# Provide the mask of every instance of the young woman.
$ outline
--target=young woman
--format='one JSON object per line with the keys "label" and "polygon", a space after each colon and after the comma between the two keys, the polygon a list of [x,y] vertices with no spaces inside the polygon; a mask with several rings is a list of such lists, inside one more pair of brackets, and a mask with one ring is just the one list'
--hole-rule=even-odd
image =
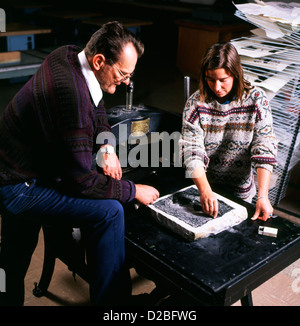
{"label": "young woman", "polygon": [[255,213],[252,218],[266,220],[272,215],[273,209],[268,197],[269,182],[273,167],[276,163],[277,147],[277,140],[273,131],[271,109],[267,98],[263,90],[253,86],[244,79],[243,72],[238,53],[233,45],[229,42],[214,45],[208,49],[202,63],[200,74],[199,90],[190,96],[184,108],[183,117],[182,137],[180,141],[184,164],[189,175],[193,180],[200,192],[200,199],[204,212],[216,218],[218,211],[218,202],[212,188],[213,185],[224,186],[236,196],[250,203],[256,193],[253,168],[256,169],[258,184],[258,193]]}

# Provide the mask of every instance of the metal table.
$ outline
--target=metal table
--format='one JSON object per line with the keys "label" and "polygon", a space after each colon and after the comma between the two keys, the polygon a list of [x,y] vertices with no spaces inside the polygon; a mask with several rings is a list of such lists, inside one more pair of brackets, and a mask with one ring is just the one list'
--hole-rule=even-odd
{"label": "metal table", "polygon": [[[251,292],[256,288],[295,261],[300,257],[300,227],[278,216],[266,222],[258,220],[253,222],[250,218],[255,210],[251,204],[246,204],[249,214],[249,218],[241,224],[219,234],[191,242],[188,242],[155,222],[150,215],[150,209],[146,207],[140,207],[137,211],[132,204],[126,207],[126,235],[127,255],[138,272],[156,283],[156,292],[160,292],[160,295],[170,295],[172,304],[230,305],[239,300],[245,305],[252,305]],[[136,171],[127,177],[138,183],[143,183],[156,186],[162,195],[173,192],[191,184],[191,180],[184,178],[184,171],[180,168],[149,168],[147,172],[144,167],[140,172]],[[257,234],[259,225],[269,226],[278,228],[278,234],[276,238]],[[230,198],[228,194],[222,194]]]}
{"label": "metal table", "polygon": [[[300,258],[300,227],[285,219],[278,217],[265,222],[258,220],[253,222],[250,218],[254,211],[254,206],[232,197],[225,191],[213,190],[228,198],[245,205],[248,211],[249,218],[245,221],[229,230],[220,233],[197,241],[189,242],[160,225],[151,217],[149,207],[141,206],[137,209],[133,202],[124,206],[125,212],[125,228],[126,252],[129,263],[136,269],[138,273],[155,282],[157,288],[150,294],[160,301],[160,305],[230,305],[241,299],[243,305],[252,305],[251,292],[256,288],[295,261]],[[48,230],[43,226],[45,238],[45,257],[42,278],[33,293],[38,296],[45,294],[52,276],[56,257],[60,258],[73,271],[86,279],[84,249],[68,250],[66,232],[60,229],[53,228]],[[127,126],[127,133],[131,132],[133,122],[144,122],[145,118],[149,118],[149,131],[166,131],[170,134],[181,129],[181,117],[164,111],[145,107],[129,112],[117,107],[109,111],[109,119],[116,137],[121,143],[128,139],[128,134],[120,135],[118,127],[120,123]],[[132,180],[136,183],[146,184],[155,186],[159,191],[161,196],[171,193],[192,184],[192,180],[185,178],[184,168],[171,166],[152,168],[143,167],[130,169],[123,173],[123,178]],[[278,228],[278,234],[276,238],[259,235],[257,230],[260,225],[270,226]],[[168,297],[168,300],[159,300]]]}

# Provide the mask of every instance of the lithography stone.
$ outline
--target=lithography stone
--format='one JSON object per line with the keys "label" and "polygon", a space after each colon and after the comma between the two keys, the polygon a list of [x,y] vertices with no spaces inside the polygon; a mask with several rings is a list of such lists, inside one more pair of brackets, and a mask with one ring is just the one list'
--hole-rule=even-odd
{"label": "lithography stone", "polygon": [[176,192],[160,198],[153,204],[149,206],[153,216],[158,222],[176,233],[189,240],[194,240],[206,237],[212,234],[216,234],[237,225],[248,217],[247,210],[245,207],[216,193],[215,194],[218,200],[219,206],[218,216],[214,218],[204,213],[200,201],[200,194],[196,186],[194,185],[182,189]]}
{"label": "lithography stone", "polygon": [[[212,219],[212,217],[204,213],[200,202],[200,198],[199,191],[194,188],[189,188],[185,190],[171,195],[152,205],[160,209],[166,213],[178,218],[185,222],[193,227],[199,227],[206,223]],[[221,217],[228,212],[234,208],[230,206],[223,201],[219,199],[219,209],[217,218]]]}

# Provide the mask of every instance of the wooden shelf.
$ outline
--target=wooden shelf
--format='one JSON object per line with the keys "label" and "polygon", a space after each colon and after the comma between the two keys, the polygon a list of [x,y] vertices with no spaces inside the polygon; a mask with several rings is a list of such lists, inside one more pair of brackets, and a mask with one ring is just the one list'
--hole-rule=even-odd
{"label": "wooden shelf", "polygon": [[45,34],[50,33],[53,31],[49,28],[41,27],[28,24],[26,24],[17,22],[15,23],[8,23],[6,26],[6,32],[2,32],[0,33],[0,37],[15,36],[25,35],[32,34]]}

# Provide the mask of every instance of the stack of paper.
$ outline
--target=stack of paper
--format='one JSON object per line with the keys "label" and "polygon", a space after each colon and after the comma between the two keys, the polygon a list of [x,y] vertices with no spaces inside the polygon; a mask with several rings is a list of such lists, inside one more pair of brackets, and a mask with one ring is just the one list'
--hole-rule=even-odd
{"label": "stack of paper", "polygon": [[272,178],[270,196],[272,204],[278,204],[280,200],[285,194],[289,172],[300,159],[300,137],[298,137],[300,121],[300,86],[299,82],[300,72],[300,3],[269,2],[257,1],[253,3],[234,5],[238,8],[235,15],[259,27],[253,30],[251,36],[232,40],[240,56],[246,77],[251,83],[264,89],[270,101],[273,115],[275,133],[279,141],[278,154],[278,165],[275,169]]}
{"label": "stack of paper", "polygon": [[237,9],[236,16],[249,21],[263,30],[260,33],[261,36],[265,36],[272,39],[276,39],[284,37],[292,43],[299,44],[299,35],[294,35],[299,32],[300,24],[300,4],[295,2],[286,3],[282,2],[272,2],[256,1],[256,3],[236,4],[235,5]]}

